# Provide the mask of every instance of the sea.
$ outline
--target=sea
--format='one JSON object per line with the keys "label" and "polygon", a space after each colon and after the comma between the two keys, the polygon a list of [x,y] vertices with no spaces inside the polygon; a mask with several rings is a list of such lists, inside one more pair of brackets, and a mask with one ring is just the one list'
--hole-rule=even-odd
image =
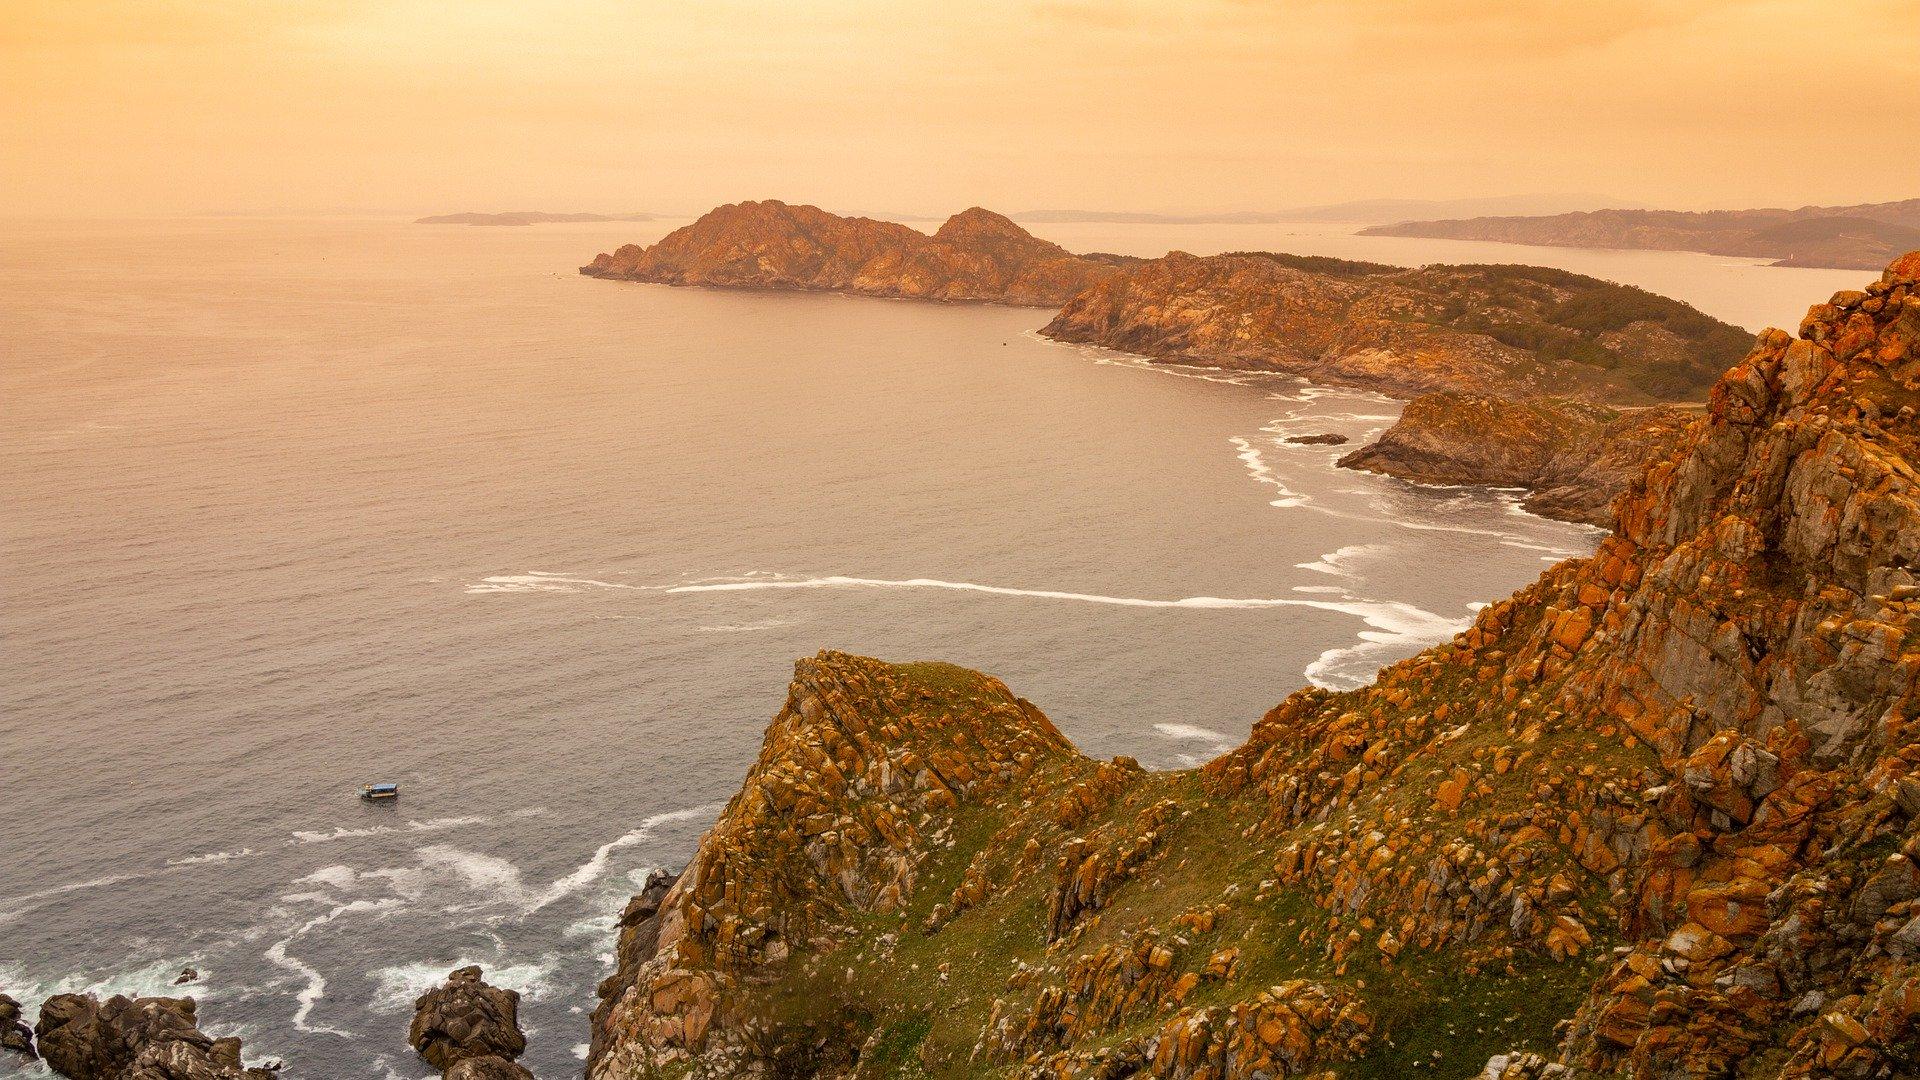
{"label": "sea", "polygon": [[[1524,514],[1514,492],[1426,488],[1333,467],[1338,456],[1392,424],[1400,402],[1281,377],[1172,366],[1041,339],[1042,309],[677,288],[584,279],[574,269],[598,252],[659,237],[682,221],[479,227],[415,225],[402,218],[0,220],[0,988],[28,1006],[56,992],[192,993],[208,1032],[245,1038],[248,1060],[282,1059],[291,1078],[430,1077],[405,1040],[414,997],[466,963],[521,993],[529,1068],[543,1078],[580,1072],[596,983],[611,971],[615,916],[650,868],[681,866],[745,773],[798,658],[828,647],[900,660],[941,659],[989,671],[1038,704],[1087,753],[1183,769],[1238,743],[1264,711],[1301,686],[1359,687],[1386,664],[1439,641],[1557,560],[1590,552],[1600,533]],[[1069,248],[1141,254],[1267,249],[1395,262],[1535,262],[1647,286],[1742,325],[1795,325],[1807,305],[1871,276],[1684,253],[1587,251],[1355,235],[1346,225],[1154,226],[1034,225]],[[373,781],[402,785],[393,804],[357,797]],[[1296,445],[1289,437],[1331,433],[1349,446]]]}

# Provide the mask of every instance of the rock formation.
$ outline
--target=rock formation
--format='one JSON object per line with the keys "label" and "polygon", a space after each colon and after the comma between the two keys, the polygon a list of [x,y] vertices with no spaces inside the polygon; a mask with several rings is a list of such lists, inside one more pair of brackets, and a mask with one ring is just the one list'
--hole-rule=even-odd
{"label": "rock formation", "polygon": [[1177,252],[1110,276],[1071,299],[1041,333],[1058,340],[1104,346],[1164,361],[1291,373],[1319,382],[1409,397],[1439,391],[1526,397],[1554,394],[1618,403],[1673,400],[1699,394],[1751,345],[1751,336],[1680,303],[1637,289],[1549,268],[1509,266],[1433,266],[1411,269],[1317,257],[1245,252],[1201,258]]}
{"label": "rock formation", "polygon": [[895,222],[838,216],[814,207],[770,200],[721,206],[648,248],[629,244],[580,268],[588,276],[670,284],[849,292],[863,295],[1053,307],[1134,260],[1108,255],[1080,256],[1035,237],[1005,217],[976,207],[951,217],[932,237]]}
{"label": "rock formation", "polygon": [[1409,221],[1367,228],[1364,234],[1466,239],[1553,246],[1694,251],[1774,260],[1774,265],[1876,270],[1899,252],[1920,244],[1920,198],[1902,201],[1851,206],[1693,212],[1622,209],[1608,209],[1543,216],[1498,216],[1447,220]]}
{"label": "rock formation", "polygon": [[1914,1075],[1920,1053],[1920,405],[1920,251],[1870,286],[1813,308],[1796,337],[1772,330],[1714,386],[1708,408],[1674,451],[1649,463],[1620,500],[1618,530],[1592,557],[1559,564],[1448,643],[1389,668],[1364,690],[1296,692],[1256,723],[1246,744],[1198,770],[1165,774],[1081,757],[1034,707],[987,677],[938,664],[891,665],[832,652],[802,662],[758,761],[680,879],[632,908],[616,974],[603,988],[588,1076],[827,1076],[966,1075],[1233,1080],[1280,1077],[1889,1078]]}
{"label": "rock formation", "polygon": [[20,1004],[9,995],[0,992],[0,1050],[26,1055],[29,1059],[38,1056],[32,1044],[32,1030],[23,1020]]}
{"label": "rock formation", "polygon": [[270,1080],[273,1072],[244,1067],[239,1038],[212,1039],[197,1028],[195,999],[115,996],[102,1003],[93,995],[62,994],[43,1002],[35,1032],[39,1052],[55,1073],[77,1080]]}
{"label": "rock formation", "polygon": [[417,998],[408,1041],[428,1063],[442,1070],[445,1080],[530,1080],[532,1075],[514,1061],[526,1049],[526,1041],[519,1028],[517,1014],[519,993],[486,984],[481,967],[469,966],[451,972],[446,982]]}
{"label": "rock formation", "polygon": [[1339,465],[1430,484],[1471,484],[1529,488],[1523,508],[1546,516],[1609,528],[1613,525],[1612,503],[1650,461],[1665,457],[1679,446],[1697,412],[1674,405],[1621,410],[1561,398],[1509,399],[1448,393],[1423,396],[1408,404],[1399,419],[1377,442],[1341,457]]}

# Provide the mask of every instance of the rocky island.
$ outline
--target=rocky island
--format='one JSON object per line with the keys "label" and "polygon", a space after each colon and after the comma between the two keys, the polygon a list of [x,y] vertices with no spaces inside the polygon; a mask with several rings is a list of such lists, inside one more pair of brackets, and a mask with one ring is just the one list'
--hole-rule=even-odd
{"label": "rocky island", "polygon": [[721,206],[651,246],[627,245],[580,268],[588,276],[669,284],[793,290],[837,291],[873,296],[1056,307],[1091,284],[1138,260],[1112,255],[1076,255],[1036,237],[1002,215],[976,207],[952,216],[932,236],[893,222],[835,215],[813,206],[766,200]]}
{"label": "rocky island", "polygon": [[[1751,345],[1752,335],[1663,296],[1565,271],[1525,266],[1431,266],[1415,269],[1321,257],[1254,252],[1200,258],[1177,251],[1157,260],[1073,253],[1034,236],[1004,216],[977,207],[952,217],[932,237],[902,225],[769,200],[721,206],[648,248],[629,244],[580,268],[588,276],[681,285],[835,291],[877,296],[1060,307],[1041,333],[1060,341],[1104,346],[1165,362],[1281,372],[1407,398],[1427,396],[1379,445],[1346,457],[1341,463],[1419,482],[1512,485],[1551,490],[1528,503],[1542,514],[1598,524],[1610,523],[1610,504],[1645,453],[1670,446],[1683,417],[1673,411],[1610,407],[1694,400]],[[1484,407],[1453,412],[1471,398]]]}
{"label": "rocky island", "polygon": [[1920,1054],[1920,347],[1920,251],[1867,287],[1813,307],[1796,336],[1771,330],[1712,387],[1709,405],[1673,451],[1647,460],[1621,499],[1618,530],[1592,557],[1560,563],[1447,643],[1391,667],[1361,691],[1299,690],[1259,720],[1246,744],[1199,769],[1164,774],[1080,755],[1041,712],[992,677],[937,663],[893,664],[832,652],[802,662],[756,762],[682,874],[653,882],[620,919],[617,972],[601,987],[587,1072],[590,1078],[996,1076],[1053,1080],[1323,1078],[1889,1078],[1912,1075]]}
{"label": "rocky island", "polygon": [[1920,198],[1893,202],[1835,207],[1808,206],[1795,209],[1765,209],[1692,212],[1636,209],[1607,209],[1542,216],[1501,216],[1403,222],[1366,228],[1362,234],[1477,240],[1548,246],[1689,251],[1772,260],[1776,266],[1878,269],[1899,253],[1920,245]]}

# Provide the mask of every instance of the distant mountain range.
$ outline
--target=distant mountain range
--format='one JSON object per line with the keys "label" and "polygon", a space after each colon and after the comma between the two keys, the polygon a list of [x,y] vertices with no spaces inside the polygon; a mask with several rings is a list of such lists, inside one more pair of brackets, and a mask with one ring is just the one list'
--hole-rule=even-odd
{"label": "distant mountain range", "polygon": [[471,212],[429,216],[416,219],[416,224],[441,224],[495,226],[521,226],[546,223],[632,221],[654,221],[654,215],[643,213],[613,214],[578,213],[554,213],[531,211],[516,212],[481,213]]}
{"label": "distant mountain range", "polygon": [[1502,214],[1555,214],[1573,211],[1637,205],[1627,201],[1598,194],[1559,194],[1551,193],[1443,200],[1401,199],[1370,199],[1269,211],[1229,211],[1209,213],[1177,214],[1071,210],[1032,210],[1011,215],[1014,220],[1038,223],[1229,224],[1260,224],[1309,221],[1368,223],[1390,223],[1420,218],[1463,217]]}
{"label": "distant mountain range", "polygon": [[1446,220],[1406,220],[1362,230],[1369,235],[1481,240],[1545,246],[1695,251],[1713,254],[1769,259],[1777,266],[1875,269],[1902,253],[1920,247],[1920,198],[1902,201],[1848,206],[1692,212],[1618,208],[1540,216],[1485,216]]}

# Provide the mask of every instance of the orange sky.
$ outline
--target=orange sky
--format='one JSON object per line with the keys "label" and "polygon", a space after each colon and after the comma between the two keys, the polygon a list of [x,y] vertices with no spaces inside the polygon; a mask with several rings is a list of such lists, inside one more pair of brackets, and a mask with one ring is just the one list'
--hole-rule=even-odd
{"label": "orange sky", "polygon": [[137,213],[219,210],[698,210],[717,202],[772,196],[845,210],[942,212],[961,206],[1151,210],[1270,209],[1368,196],[1451,197],[1528,192],[1597,192],[1646,203],[1687,207],[1853,202],[1920,196],[1920,0],[948,0],[944,2],[689,0],[0,0],[0,214]]}

